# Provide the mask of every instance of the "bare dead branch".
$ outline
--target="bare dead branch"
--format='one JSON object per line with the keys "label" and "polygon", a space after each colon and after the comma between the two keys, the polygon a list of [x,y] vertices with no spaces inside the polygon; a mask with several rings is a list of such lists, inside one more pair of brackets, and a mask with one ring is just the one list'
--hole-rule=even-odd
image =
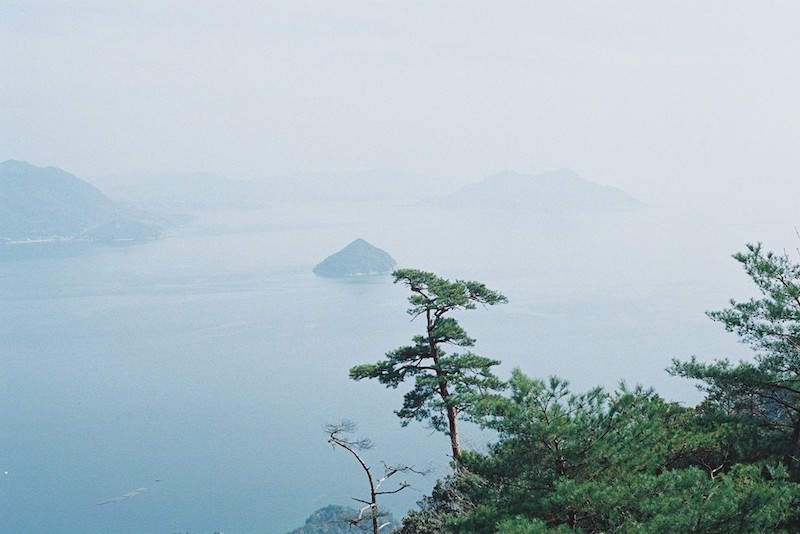
{"label": "bare dead branch", "polygon": [[360,509],[357,517],[349,522],[354,526],[367,519],[371,521],[373,534],[379,534],[380,530],[390,523],[379,524],[378,519],[381,515],[378,509],[377,497],[380,495],[395,494],[411,486],[405,479],[395,489],[380,491],[381,485],[394,475],[403,472],[423,473],[408,466],[401,465],[391,466],[383,462],[384,470],[383,476],[375,480],[370,468],[358,452],[372,448],[373,444],[369,439],[355,439],[349,438],[344,435],[356,432],[356,426],[352,421],[344,420],[338,424],[329,424],[325,426],[325,432],[328,436],[328,441],[334,449],[339,447],[349,452],[356,460],[367,477],[370,490],[370,500],[355,498],[352,499],[365,505]]}

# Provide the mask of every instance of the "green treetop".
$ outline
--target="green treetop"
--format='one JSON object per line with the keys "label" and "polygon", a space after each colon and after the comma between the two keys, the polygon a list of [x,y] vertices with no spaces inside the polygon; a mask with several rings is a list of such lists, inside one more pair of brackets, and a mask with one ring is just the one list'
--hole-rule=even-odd
{"label": "green treetop", "polygon": [[429,421],[433,428],[449,434],[453,459],[458,461],[460,450],[457,418],[470,406],[477,395],[501,389],[503,385],[490,369],[500,362],[479,356],[469,351],[447,354],[442,345],[470,348],[475,342],[449,313],[456,311],[475,309],[479,303],[485,306],[508,302],[506,297],[478,282],[444,279],[432,273],[413,269],[400,269],[393,272],[394,282],[403,284],[411,290],[408,313],[414,318],[423,317],[425,322],[425,334],[414,336],[412,345],[401,347],[386,354],[386,358],[375,363],[355,366],[350,371],[350,377],[356,380],[373,377],[383,384],[395,388],[412,376],[415,381],[414,388],[405,395],[402,408],[396,412],[405,426],[410,420]]}
{"label": "green treetop", "polygon": [[800,481],[800,471],[794,458],[800,453],[800,265],[792,262],[787,255],[778,255],[762,251],[761,245],[748,245],[747,252],[735,254],[734,258],[741,263],[760,291],[761,297],[742,302],[732,300],[730,308],[707,314],[713,319],[722,323],[728,331],[737,333],[743,341],[756,349],[754,362],[742,362],[733,366],[727,359],[710,364],[699,362],[694,358],[687,362],[674,362],[671,372],[677,375],[701,380],[703,389],[709,393],[708,400],[738,416],[752,419],[761,427],[764,441],[762,447],[773,450],[776,456],[780,457],[794,481]]}

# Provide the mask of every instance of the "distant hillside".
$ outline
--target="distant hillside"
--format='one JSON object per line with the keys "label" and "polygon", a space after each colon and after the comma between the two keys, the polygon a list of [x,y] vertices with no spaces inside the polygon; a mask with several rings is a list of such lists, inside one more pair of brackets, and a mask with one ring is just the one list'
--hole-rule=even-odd
{"label": "distant hillside", "polygon": [[370,202],[403,205],[413,204],[430,195],[443,193],[446,189],[440,180],[424,175],[398,169],[375,169],[362,171],[340,171],[290,174],[267,177],[264,182],[271,199],[294,202]]}
{"label": "distant hillside", "polygon": [[140,177],[137,181],[111,192],[115,199],[153,209],[192,210],[239,208],[263,208],[286,203],[296,204],[322,202],[379,202],[397,204],[412,204],[432,193],[440,193],[445,190],[429,177],[402,170],[376,169],[378,170],[301,173],[266,176],[260,179],[249,181],[233,179],[209,173],[174,174],[151,177]]}
{"label": "distant hillside", "polygon": [[589,182],[567,168],[534,175],[529,175],[508,171],[504,171],[489,177],[480,182],[466,186],[457,191],[432,202],[443,207],[500,210],[523,210],[534,213],[583,212],[629,210],[644,206],[641,202],[618,189]]}
{"label": "distant hillside", "polygon": [[0,242],[51,240],[76,240],[109,241],[149,239],[160,236],[160,228],[157,224],[133,215],[88,183],[60,169],[52,167],[37,167],[25,162],[9,160],[0,164]]}
{"label": "distant hillside", "polygon": [[390,273],[396,265],[395,260],[386,252],[359,238],[351,243],[343,249],[327,258],[314,267],[313,272],[318,275],[326,277],[347,277]]}
{"label": "distant hillside", "polygon": [[268,194],[263,184],[231,179],[209,173],[191,173],[189,174],[171,174],[148,179],[139,183],[121,188],[114,193],[114,198],[153,209],[184,210],[197,210],[235,208],[266,208]]}

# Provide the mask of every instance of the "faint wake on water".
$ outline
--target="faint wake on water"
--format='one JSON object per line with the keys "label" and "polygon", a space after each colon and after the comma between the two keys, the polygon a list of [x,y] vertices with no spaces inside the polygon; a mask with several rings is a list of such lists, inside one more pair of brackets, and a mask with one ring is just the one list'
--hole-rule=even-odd
{"label": "faint wake on water", "polygon": [[149,489],[146,487],[140,487],[140,488],[114,498],[97,503],[95,506],[101,506],[113,503],[115,503],[135,497],[143,493]]}

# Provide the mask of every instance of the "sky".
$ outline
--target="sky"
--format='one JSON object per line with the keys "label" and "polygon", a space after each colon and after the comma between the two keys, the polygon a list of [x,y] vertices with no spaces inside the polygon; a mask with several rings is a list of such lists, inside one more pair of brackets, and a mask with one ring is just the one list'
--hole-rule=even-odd
{"label": "sky", "polygon": [[114,186],[115,175],[209,171],[229,178],[258,179],[284,173],[401,168],[452,184],[473,182],[504,169],[531,174],[566,166],[593,182],[619,187],[647,203],[708,203],[733,209],[792,210],[800,193],[800,4],[793,2],[688,1],[674,2],[410,1],[330,0],[318,1],[114,0],[0,0],[0,160],[16,159],[63,168],[103,188]]}

